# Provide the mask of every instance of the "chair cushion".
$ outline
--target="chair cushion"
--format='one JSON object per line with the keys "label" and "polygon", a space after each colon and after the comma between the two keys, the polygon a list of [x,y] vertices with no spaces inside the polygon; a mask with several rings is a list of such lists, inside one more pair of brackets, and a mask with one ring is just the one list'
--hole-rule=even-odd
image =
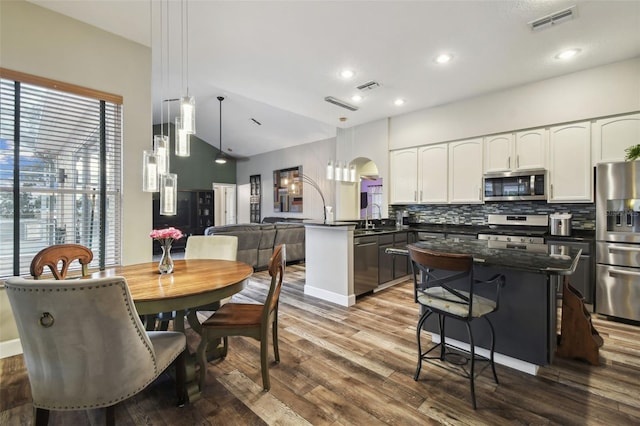
{"label": "chair cushion", "polygon": [[250,326],[255,326],[259,327],[261,323],[261,317],[264,307],[262,304],[236,303],[226,303],[203,323],[201,327],[220,327],[231,328],[236,327],[240,328]]}
{"label": "chair cushion", "polygon": [[186,347],[186,337],[184,333],[167,331],[149,331],[147,333],[154,349],[156,361],[156,370],[158,374],[165,370],[177,357]]}
{"label": "chair cushion", "polygon": [[[465,301],[441,287],[432,287],[418,293],[418,302],[423,305],[437,310],[449,313],[456,316],[464,318],[468,317],[468,303]],[[473,298],[473,308],[472,317],[479,317],[492,312],[496,309],[496,305],[495,301],[476,295]],[[468,297],[469,293],[461,290],[460,293]]]}

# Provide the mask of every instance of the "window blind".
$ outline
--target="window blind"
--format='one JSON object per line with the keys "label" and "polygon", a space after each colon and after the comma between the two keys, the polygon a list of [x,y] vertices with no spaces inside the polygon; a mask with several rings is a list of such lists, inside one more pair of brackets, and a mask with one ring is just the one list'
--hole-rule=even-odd
{"label": "window blind", "polygon": [[9,79],[0,79],[0,276],[28,275],[31,260],[38,251],[52,244],[73,243],[85,245],[94,252],[92,267],[120,264],[121,206],[121,105],[103,100]]}

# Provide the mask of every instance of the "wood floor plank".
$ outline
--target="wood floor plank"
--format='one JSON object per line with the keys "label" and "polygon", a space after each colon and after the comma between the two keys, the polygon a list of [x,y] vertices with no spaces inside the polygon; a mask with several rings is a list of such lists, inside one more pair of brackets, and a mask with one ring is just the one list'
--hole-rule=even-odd
{"label": "wood floor plank", "polygon": [[[175,407],[174,383],[166,376],[115,408],[118,425],[226,425],[309,424],[325,426],[390,424],[397,425],[430,424],[467,425],[640,425],[640,326],[612,321],[594,314],[591,321],[605,341],[600,353],[600,365],[593,366],[578,360],[558,359],[551,365],[543,367],[533,376],[502,366],[496,367],[500,382],[497,386],[487,369],[476,381],[477,410],[471,409],[469,381],[430,363],[424,363],[418,382],[413,380],[417,357],[415,335],[418,307],[414,302],[412,284],[408,281],[376,293],[359,297],[356,305],[346,308],[304,294],[305,265],[292,265],[286,269],[279,310],[279,342],[281,362],[274,364],[271,341],[269,351],[271,392],[263,393],[260,366],[259,342],[249,338],[231,337],[228,358],[207,364],[206,386],[201,399],[182,408]],[[31,425],[32,413],[30,389],[22,355],[0,360],[0,425]],[[98,425],[104,422],[104,409],[74,412],[52,412],[50,425]],[[270,279],[265,270],[254,274],[245,290],[232,298],[237,302],[261,303],[266,296]],[[195,349],[200,337],[187,328],[188,347]]]}
{"label": "wood floor plank", "polygon": [[235,369],[234,371],[218,378],[218,381],[224,385],[233,395],[246,405],[264,421],[268,424],[291,425],[297,425],[304,426],[311,424],[296,413],[268,392],[264,392],[262,387],[257,384]]}

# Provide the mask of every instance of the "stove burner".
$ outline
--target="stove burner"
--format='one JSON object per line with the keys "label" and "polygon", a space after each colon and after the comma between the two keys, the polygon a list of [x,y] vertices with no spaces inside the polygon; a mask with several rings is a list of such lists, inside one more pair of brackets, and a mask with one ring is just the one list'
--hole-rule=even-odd
{"label": "stove burner", "polygon": [[524,244],[528,245],[537,244],[545,244],[545,237],[548,227],[548,215],[488,215],[488,222],[490,230],[487,233],[478,235],[478,239],[507,243]]}

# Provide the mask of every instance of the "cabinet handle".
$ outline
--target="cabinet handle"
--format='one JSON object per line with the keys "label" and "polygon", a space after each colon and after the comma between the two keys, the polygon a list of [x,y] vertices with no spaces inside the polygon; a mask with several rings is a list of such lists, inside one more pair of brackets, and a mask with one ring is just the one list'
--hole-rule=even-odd
{"label": "cabinet handle", "polygon": [[550,184],[550,198],[553,199],[553,184]]}
{"label": "cabinet handle", "polygon": [[414,201],[417,201],[417,191],[414,191]]}
{"label": "cabinet handle", "polygon": [[423,192],[424,191],[420,190],[420,197],[418,201],[422,201],[423,197]]}
{"label": "cabinet handle", "polygon": [[508,157],[507,168],[509,169],[511,168],[510,164],[510,160],[511,158],[509,155]]}
{"label": "cabinet handle", "polygon": [[516,168],[519,168],[519,155],[517,155],[516,158]]}
{"label": "cabinet handle", "polygon": [[479,196],[478,200],[481,201],[482,199],[482,189],[480,186],[478,189]]}

